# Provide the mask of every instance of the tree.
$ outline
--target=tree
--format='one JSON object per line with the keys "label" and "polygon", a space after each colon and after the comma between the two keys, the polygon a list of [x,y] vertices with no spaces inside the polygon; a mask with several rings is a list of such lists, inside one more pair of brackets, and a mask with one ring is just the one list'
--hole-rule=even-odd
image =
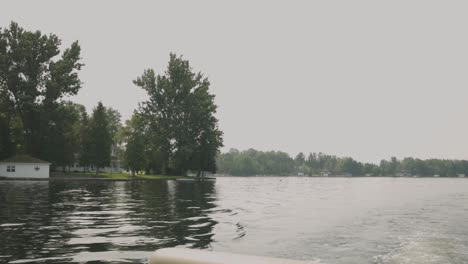
{"label": "tree", "polygon": [[[189,169],[197,171],[197,176],[198,176],[205,171],[216,172],[216,157],[219,152],[219,149],[223,146],[222,141],[222,133],[218,126],[218,120],[214,116],[218,107],[214,103],[214,95],[209,94],[209,84],[206,79],[201,86],[194,90],[193,97],[188,100],[191,102],[191,107],[185,111],[190,115],[188,122],[192,128],[188,133],[182,134],[181,137],[185,137],[189,142],[193,138],[194,147],[189,159],[191,163],[187,164]],[[183,131],[184,127],[180,127],[177,131]]]}
{"label": "tree", "polygon": [[[1,87],[0,89],[0,160],[5,159],[13,155],[14,149],[14,142],[12,136],[13,132],[12,129],[12,125],[14,118],[14,113],[13,109],[9,105],[9,100],[5,91]],[[0,82],[0,87],[2,86]]]}
{"label": "tree", "polygon": [[216,157],[219,153],[219,149],[222,145],[222,133],[217,129],[209,129],[202,133],[199,139],[198,145],[192,157],[193,162],[191,168],[197,171],[197,176],[200,176],[204,171],[217,172],[216,161]]}
{"label": "tree", "polygon": [[342,158],[344,159],[340,159],[340,164],[341,168],[338,170],[343,173],[347,173],[353,175],[353,176],[362,175],[362,164],[356,161],[351,158]]}
{"label": "tree", "polygon": [[117,110],[110,107],[106,107],[106,112],[105,110],[107,120],[108,122],[109,130],[111,141],[111,159],[114,160],[122,160],[124,155],[124,150],[122,144],[123,143],[119,141],[119,137],[118,132],[122,127],[121,119],[121,115]]}
{"label": "tree", "polygon": [[240,152],[232,148],[228,153],[220,154],[217,158],[220,172],[232,175],[246,176],[259,175],[290,175],[294,172],[295,162],[287,153],[279,151],[274,151],[264,152],[251,149]]}
{"label": "tree", "polygon": [[133,133],[130,137],[128,142],[126,146],[125,155],[126,167],[131,171],[134,176],[135,173],[144,169],[146,165],[145,158],[146,160],[145,153],[145,147],[143,135],[140,133]]}
{"label": "tree", "polygon": [[[5,159],[13,155],[14,149],[14,144],[12,139],[11,120],[10,116],[7,111],[4,110],[6,109],[1,109],[2,103],[0,102],[0,160]],[[2,100],[0,97],[0,101],[3,101]]]}
{"label": "tree", "polygon": [[105,109],[106,117],[108,124],[109,128],[109,132],[111,136],[113,145],[114,144],[116,144],[118,139],[117,138],[117,133],[122,126],[121,121],[121,115],[117,110],[112,108],[113,107],[106,107]]}
{"label": "tree", "polygon": [[76,158],[76,154],[79,153],[80,145],[80,133],[83,122],[82,121],[83,112],[85,112],[85,106],[69,102],[63,102],[54,112],[52,116],[52,120],[55,120],[48,129],[47,143],[47,147],[44,151],[45,155],[50,159],[48,159],[54,166],[60,166],[63,168],[74,164]]}
{"label": "tree", "polygon": [[135,85],[145,90],[150,97],[149,101],[144,102],[141,107],[142,116],[148,121],[148,126],[152,132],[152,140],[155,144],[153,153],[158,153],[161,161],[161,173],[166,174],[171,173],[184,175],[188,169],[200,172],[204,170],[216,172],[215,158],[222,144],[222,133],[218,127],[218,120],[214,117],[217,107],[214,103],[214,95],[209,93],[210,82],[200,73],[193,73],[188,61],[171,53],[169,63],[165,74],[156,76],[155,71],[151,69],[145,70],[143,74],[134,81]]}
{"label": "tree", "polygon": [[131,171],[134,176],[136,172],[146,169],[148,157],[147,158],[148,148],[146,143],[147,139],[146,138],[147,134],[144,128],[143,120],[138,112],[136,112],[132,115],[131,119],[126,121],[126,126],[120,129],[118,135],[120,141],[125,142],[126,146],[124,153],[125,166]]}
{"label": "tree", "polygon": [[79,140],[78,158],[79,164],[83,167],[84,173],[88,167],[91,166],[91,148],[92,140],[90,130],[90,119],[86,111],[82,111],[81,114],[81,125],[79,129],[79,135],[78,142]]}
{"label": "tree", "polygon": [[297,154],[295,158],[296,166],[300,167],[301,166],[305,163],[305,155],[301,152]]}
{"label": "tree", "polygon": [[97,106],[93,111],[93,114],[89,124],[89,151],[90,163],[96,167],[96,173],[98,173],[99,169],[109,165],[110,164],[112,139],[110,133],[108,120],[106,116],[106,109],[100,101]]}
{"label": "tree", "polygon": [[10,131],[10,136],[8,144],[14,143],[14,147],[28,154],[48,159],[47,153],[49,153],[47,144],[54,138],[50,134],[50,129],[55,129],[54,124],[59,121],[53,119],[61,116],[56,114],[64,96],[75,95],[81,87],[81,83],[78,77],[78,72],[83,65],[80,61],[80,47],[76,41],[59,56],[61,41],[55,34],[45,35],[38,31],[26,31],[15,22],[11,22],[9,28],[0,29],[0,99],[1,108],[4,114],[1,122],[12,125],[13,123],[20,129]]}

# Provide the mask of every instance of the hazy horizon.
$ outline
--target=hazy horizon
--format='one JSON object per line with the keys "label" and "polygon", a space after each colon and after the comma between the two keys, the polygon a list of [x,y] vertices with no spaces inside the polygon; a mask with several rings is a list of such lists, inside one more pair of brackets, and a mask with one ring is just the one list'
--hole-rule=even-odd
{"label": "hazy horizon", "polygon": [[465,121],[468,111],[465,101],[467,97],[468,39],[464,34],[468,20],[465,13],[468,3],[460,1],[398,1],[386,2],[364,1],[332,1],[320,2],[298,1],[240,1],[225,3],[217,1],[130,1],[126,2],[96,1],[65,2],[61,1],[4,1],[0,15],[0,27],[7,27],[12,19],[28,30],[37,30],[58,35],[63,41],[62,49],[77,39],[81,46],[84,66],[79,75],[84,87],[72,100],[86,106],[89,112],[99,101],[118,110],[125,120],[146,96],[144,91],[134,86],[131,82],[147,68],[154,68],[159,75],[164,72],[171,51],[189,60],[194,70],[203,72],[209,79],[219,107],[217,116],[224,134],[224,152],[231,148],[286,151],[293,156],[300,152],[317,152],[352,157],[359,161],[374,162],[394,156],[401,158],[408,156],[424,158],[468,159],[468,150],[465,146],[468,125]]}

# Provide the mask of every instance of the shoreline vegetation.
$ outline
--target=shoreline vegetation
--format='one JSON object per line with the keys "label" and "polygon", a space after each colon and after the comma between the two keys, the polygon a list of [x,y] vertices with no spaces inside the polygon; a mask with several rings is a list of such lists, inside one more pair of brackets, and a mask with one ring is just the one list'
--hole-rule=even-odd
{"label": "shoreline vegetation", "polygon": [[406,178],[410,179],[419,178],[444,179],[451,178],[464,179],[467,177],[453,176],[436,177],[432,176],[420,176],[390,175],[384,176],[378,175],[376,176],[372,175],[368,176],[364,175],[327,175],[329,176],[318,175],[258,175],[238,176],[222,174],[217,174],[207,177],[179,176],[153,175],[143,175],[133,176],[129,174],[118,174],[110,175],[106,174],[102,175],[91,174],[85,175],[77,173],[71,173],[59,177],[39,178],[8,177],[0,176],[0,181],[169,181],[191,181],[196,182],[213,181],[217,178],[231,177],[238,178],[260,178],[264,177],[275,178],[281,178],[285,177],[289,178],[293,177],[304,178],[375,178]]}
{"label": "shoreline vegetation", "polygon": [[46,181],[50,180],[54,181],[71,180],[89,180],[96,181],[94,180],[103,181],[130,181],[153,180],[189,180],[198,181],[213,180],[216,178],[210,177],[204,177],[202,178],[190,176],[182,176],[160,175],[133,175],[126,173],[98,173],[100,174],[92,173],[54,173],[48,178],[32,178],[10,177],[0,177],[0,180],[14,180],[18,181],[25,180],[39,180]]}
{"label": "shoreline vegetation", "polygon": [[[28,31],[13,22],[8,27],[0,28],[0,161],[19,154],[25,154],[51,163],[51,171],[66,171],[72,168],[80,168],[80,171],[127,171],[137,178],[139,174],[168,176],[173,175],[185,176],[191,171],[201,178],[208,172],[216,172],[215,158],[223,144],[223,133],[218,126],[218,120],[215,116],[217,109],[208,79],[202,73],[194,71],[187,60],[171,52],[166,70],[159,75],[152,69],[142,69],[142,73],[133,80],[134,87],[144,90],[148,96],[146,101],[141,102],[129,120],[122,122],[120,112],[99,102],[90,115],[86,107],[69,100],[79,92],[83,84],[79,77],[80,70],[85,66],[82,62],[81,48],[77,40],[67,48],[61,47],[62,42],[59,37],[53,34],[44,34],[40,31]],[[100,177],[126,178],[126,176],[105,176],[100,173]]]}
{"label": "shoreline vegetation", "polygon": [[[68,100],[78,93],[83,84],[77,75],[83,66],[79,41],[74,42],[67,48],[61,47],[61,40],[54,34],[44,34],[39,31],[27,31],[14,22],[8,27],[0,28],[0,161],[18,154],[24,154],[50,162],[52,172],[81,171],[85,172],[96,171],[102,173],[89,173],[89,179],[172,179],[176,177],[184,177],[191,173],[203,178],[206,172],[242,176],[269,175],[286,176],[290,175],[309,176],[400,176],[465,177],[468,173],[468,160],[421,159],[411,158],[383,160],[378,164],[359,162],[349,157],[339,157],[322,153],[299,154],[294,158],[281,151],[259,151],[252,149],[241,151],[233,149],[226,153],[219,153],[223,143],[223,133],[218,126],[216,98],[210,91],[210,82],[202,73],[194,71],[183,57],[170,53],[166,71],[158,75],[153,69],[146,69],[133,80],[134,87],[146,91],[148,99],[140,103],[129,120],[123,121],[119,112],[101,102],[90,112],[82,105]],[[129,174],[105,172],[126,170]]]}
{"label": "shoreline vegetation", "polygon": [[335,177],[339,176],[350,177],[364,176],[383,177],[455,177],[464,178],[468,173],[468,160],[430,159],[425,160],[409,157],[403,159],[399,159],[392,157],[388,160],[381,160],[379,164],[368,163],[364,163],[357,161],[350,157],[339,157],[322,153],[309,153],[307,156],[301,152],[296,155],[295,158],[290,157],[287,153],[279,151],[260,151],[253,149],[242,151],[232,148],[229,152],[218,155],[217,159],[218,173],[236,176],[252,176],[271,175],[286,176],[290,175]]}
{"label": "shoreline vegetation", "polygon": [[126,179],[133,180],[131,179],[139,180],[143,179],[158,180],[185,179],[195,179],[195,177],[186,176],[164,175],[146,175],[138,174],[134,175],[127,173],[105,173],[101,172],[97,174],[93,172],[87,173],[66,173],[62,174],[58,173],[57,176],[52,176],[52,178],[58,178],[62,179],[71,178],[85,178],[94,179],[98,178],[107,179]]}

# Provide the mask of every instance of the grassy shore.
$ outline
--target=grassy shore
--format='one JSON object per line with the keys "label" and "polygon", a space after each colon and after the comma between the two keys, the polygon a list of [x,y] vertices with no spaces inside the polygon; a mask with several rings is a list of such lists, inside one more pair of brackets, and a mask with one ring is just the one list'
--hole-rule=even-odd
{"label": "grassy shore", "polygon": [[108,173],[104,172],[96,174],[96,173],[87,172],[85,173],[68,173],[63,177],[88,177],[99,178],[120,179],[156,179],[163,180],[184,179],[192,178],[194,177],[183,176],[179,176],[157,175],[136,175],[134,176],[130,174],[124,173]]}

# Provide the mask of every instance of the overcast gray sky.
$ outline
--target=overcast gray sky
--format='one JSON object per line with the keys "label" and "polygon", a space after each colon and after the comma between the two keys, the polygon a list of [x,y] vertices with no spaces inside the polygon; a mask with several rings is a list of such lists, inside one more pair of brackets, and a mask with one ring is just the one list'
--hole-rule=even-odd
{"label": "overcast gray sky", "polygon": [[272,150],[282,150],[294,155],[300,152],[324,152],[373,162],[392,156],[403,157],[407,156],[468,159],[468,34],[468,1],[200,1],[16,1],[0,1],[0,27],[6,27],[12,19],[27,29],[56,33],[66,46],[75,40],[79,40],[85,65],[80,75],[84,87],[73,100],[91,108],[100,100],[106,105],[118,109],[126,119],[147,95],[131,83],[149,66],[161,74],[165,69],[171,51],[183,55],[197,71],[201,71],[209,77],[219,110],[220,125],[225,134],[225,148]]}

